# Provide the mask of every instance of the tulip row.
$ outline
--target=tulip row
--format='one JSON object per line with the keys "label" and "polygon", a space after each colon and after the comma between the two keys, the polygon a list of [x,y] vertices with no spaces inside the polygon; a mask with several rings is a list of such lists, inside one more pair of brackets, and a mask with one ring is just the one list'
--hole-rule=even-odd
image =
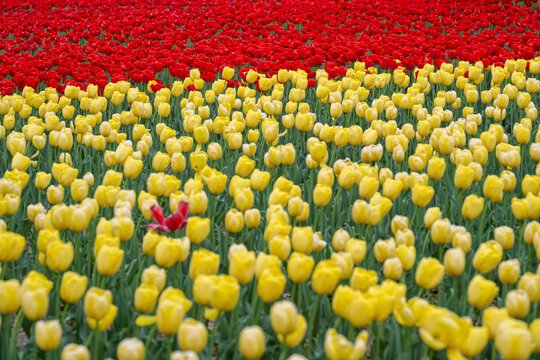
{"label": "tulip row", "polygon": [[272,358],[384,359],[398,357],[525,359],[540,351],[540,266],[540,137],[537,104],[540,99],[540,57],[532,60],[508,60],[504,65],[485,68],[483,62],[428,65],[410,71],[398,64],[392,73],[357,61],[340,77],[333,77],[319,68],[312,88],[306,72],[281,70],[271,78],[251,70],[240,77],[238,69],[224,67],[220,80],[205,82],[196,68],[183,82],[170,79],[169,85],[120,82],[82,88],[69,85],[62,94],[50,86],[42,90],[30,88],[0,98],[0,147],[6,148],[0,182],[0,309],[2,325],[0,352],[2,358],[123,359]]}

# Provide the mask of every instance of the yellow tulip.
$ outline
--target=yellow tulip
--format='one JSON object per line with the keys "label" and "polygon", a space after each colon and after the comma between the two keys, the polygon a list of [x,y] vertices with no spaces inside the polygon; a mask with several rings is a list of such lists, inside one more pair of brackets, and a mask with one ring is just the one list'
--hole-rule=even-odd
{"label": "yellow tulip", "polygon": [[250,326],[245,328],[240,332],[239,343],[239,349],[243,357],[247,359],[252,360],[259,359],[264,354],[265,348],[265,338],[264,331],[258,326]]}
{"label": "yellow tulip", "polygon": [[36,323],[35,328],[35,340],[37,345],[41,350],[46,351],[51,351],[57,348],[60,344],[62,336],[62,327],[58,320],[43,321],[41,320]]}
{"label": "yellow tulip", "polygon": [[118,360],[143,360],[145,357],[145,347],[142,341],[137,338],[128,338],[121,340],[116,349],[116,353]]}
{"label": "yellow tulip", "polygon": [[178,341],[179,345],[182,350],[190,350],[199,353],[203,351],[206,346],[208,334],[207,330],[205,325],[193,319],[189,318],[183,321],[180,325],[177,336]]}
{"label": "yellow tulip", "polygon": [[484,309],[491,303],[498,293],[499,289],[493,281],[488,280],[481,276],[482,275],[476,274],[469,284],[467,294],[469,302],[471,305],[479,309]]}

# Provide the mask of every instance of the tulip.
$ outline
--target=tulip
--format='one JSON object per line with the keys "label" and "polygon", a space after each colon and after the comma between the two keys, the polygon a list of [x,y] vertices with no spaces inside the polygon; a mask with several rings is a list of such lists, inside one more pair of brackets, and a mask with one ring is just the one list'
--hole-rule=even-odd
{"label": "tulip", "polygon": [[218,281],[215,282],[211,288],[210,293],[210,304],[213,308],[217,309],[221,312],[229,312],[233,310],[237,305],[240,291],[240,287],[238,282],[236,278],[228,275],[218,275]]}
{"label": "tulip", "polygon": [[146,284],[144,283],[137,287],[134,294],[134,304],[137,311],[145,313],[151,312],[154,310],[159,294],[158,290],[155,286],[151,284]]}
{"label": "tulip", "polygon": [[138,177],[138,176],[142,170],[143,166],[143,162],[144,161],[135,159],[130,156],[125,161],[123,170],[126,177],[130,179],[134,179]]}
{"label": "tulip", "polygon": [[473,181],[474,175],[474,171],[472,167],[463,165],[461,165],[461,164],[457,166],[455,173],[454,180],[454,184],[456,188],[461,189],[468,189],[471,185]]}
{"label": "tulip", "polygon": [[61,360],[90,360],[90,353],[87,347],[83,345],[79,345],[72,343],[67,345],[62,349],[61,356]]}
{"label": "tulip", "polygon": [[175,351],[171,353],[170,360],[199,360],[199,356],[195,352],[191,351]]}
{"label": "tulip", "polygon": [[19,308],[21,304],[20,283],[15,279],[10,279],[12,280],[2,281],[0,279],[0,298],[4,299],[0,303],[0,313],[4,314],[8,314],[16,312]]}
{"label": "tulip", "polygon": [[364,259],[366,254],[367,248],[366,242],[362,240],[354,239],[349,239],[346,243],[345,247],[345,251],[351,254],[352,258],[354,264],[361,264]]}
{"label": "tulip", "polygon": [[415,205],[421,207],[425,207],[431,200],[434,194],[434,189],[431,187],[426,185],[422,185],[417,183],[418,184],[415,184],[412,190],[412,200]]}
{"label": "tulip", "polygon": [[540,275],[527,272],[527,273],[523,274],[518,283],[518,288],[523,290],[527,292],[529,298],[532,303],[536,302],[540,300]]}
{"label": "tulip", "polygon": [[276,267],[270,267],[264,270],[263,270],[258,280],[257,287],[257,292],[259,296],[263,301],[267,303],[272,302],[278,299],[282,295],[285,288],[286,283],[286,279],[280,269]]}
{"label": "tulip", "polygon": [[332,294],[337,285],[341,275],[341,269],[334,261],[330,260],[324,260],[317,263],[313,272],[312,279],[312,286],[315,292],[320,295],[327,294],[327,295]]}
{"label": "tulip", "polygon": [[298,313],[295,304],[289,301],[285,300],[273,304],[270,310],[270,319],[271,325],[273,329],[277,334],[286,336],[295,330],[297,326],[298,317]]}
{"label": "tulip", "polygon": [[502,322],[495,337],[495,345],[497,350],[505,360],[524,360],[529,358],[535,346],[534,340],[526,324],[516,320],[517,324],[513,324],[513,320],[507,320]]}
{"label": "tulip", "polygon": [[413,245],[409,245],[401,244],[396,249],[396,255],[397,257],[400,261],[402,265],[403,270],[407,271],[411,269],[413,266],[416,260],[416,249]]}
{"label": "tulip", "polygon": [[217,254],[205,249],[201,249],[192,253],[192,256],[189,269],[189,274],[192,280],[196,280],[197,276],[202,274],[207,275],[212,275],[217,273],[219,265],[220,260],[220,256]]}
{"label": "tulip", "polygon": [[396,281],[400,279],[403,271],[403,266],[399,258],[395,257],[393,258],[389,258],[384,261],[383,266],[383,272],[385,277],[392,280],[396,280]]}
{"label": "tulip", "polygon": [[145,357],[145,348],[143,342],[137,338],[128,338],[122,340],[118,345],[116,351],[117,356],[118,360],[143,360]]}
{"label": "tulip", "polygon": [[438,285],[442,280],[444,276],[444,266],[435,258],[422,258],[417,268],[415,276],[416,283],[421,287],[428,289],[432,289]]}
{"label": "tulip", "polygon": [[510,318],[507,308],[502,308],[500,309],[494,306],[491,306],[483,311],[482,317],[483,315],[482,321],[483,325],[487,327],[489,331],[489,339],[494,339],[500,325],[504,321]]}
{"label": "tulip", "polygon": [[462,274],[465,268],[466,263],[465,254],[461,248],[457,247],[457,248],[450,249],[445,252],[444,259],[444,265],[446,273],[451,276],[458,276]]}
{"label": "tulip", "polygon": [[331,328],[326,332],[324,340],[324,348],[326,356],[331,360],[338,360],[345,359],[358,360],[362,358],[366,352],[368,339],[368,335],[366,331],[363,331],[355,338],[354,343],[349,342],[343,335],[337,333],[337,330]]}
{"label": "tulip", "polygon": [[37,345],[41,350],[46,351],[51,351],[57,349],[60,343],[62,336],[62,328],[58,320],[43,321],[41,320],[36,323],[35,328],[35,340]]}
{"label": "tulip", "polygon": [[22,235],[15,233],[3,231],[4,232],[0,232],[0,262],[8,262],[17,261],[20,257],[25,247],[26,242],[24,237]]}
{"label": "tulip", "polygon": [[307,328],[307,323],[305,319],[302,315],[298,314],[297,316],[296,326],[293,331],[286,335],[278,334],[278,339],[281,343],[285,343],[289,347],[294,347],[300,344],[300,343],[304,338]]}
{"label": "tulip", "polygon": [[244,219],[245,225],[249,228],[255,228],[259,226],[261,217],[260,212],[258,209],[249,209],[244,212]]}
{"label": "tulip", "polygon": [[484,206],[484,198],[479,197],[473,194],[466,197],[463,203],[462,208],[462,215],[467,219],[471,220],[476,218],[482,213]]}
{"label": "tulip", "polygon": [[451,224],[449,219],[439,219],[432,224],[430,232],[432,241],[436,244],[441,245],[451,242],[451,234],[450,230]]}
{"label": "tulip", "polygon": [[459,346],[459,350],[463,355],[471,358],[476,356],[481,353],[486,346],[488,341],[489,333],[488,328],[484,327],[473,327],[468,331],[467,335],[463,341]]}
{"label": "tulip", "polygon": [[190,350],[199,353],[203,351],[206,346],[207,342],[208,333],[206,327],[202,323],[190,318],[183,321],[180,325],[177,336],[178,341],[179,345],[182,350]]}
{"label": "tulip", "polygon": [[116,247],[105,245],[100,249],[96,259],[97,269],[100,274],[107,276],[111,276],[117,273],[122,263],[124,255],[124,251]]}
{"label": "tulip", "polygon": [[239,283],[243,285],[249,283],[252,279],[254,275],[255,267],[255,253],[251,251],[236,251],[229,254],[229,274],[237,279]]}
{"label": "tulip", "polygon": [[507,293],[505,299],[505,305],[510,315],[515,318],[520,319],[524,318],[529,313],[530,303],[529,296],[524,290],[518,289],[516,290],[512,290]]}
{"label": "tulip", "polygon": [[151,266],[145,269],[142,273],[142,283],[147,284],[155,286],[159,293],[162,291],[165,285],[167,276],[165,270],[160,268],[155,265],[151,265]]}
{"label": "tulip", "polygon": [[520,263],[518,259],[512,259],[505,261],[501,262],[498,267],[498,276],[501,283],[506,284],[514,284],[517,282],[520,275]]}
{"label": "tulip", "polygon": [[186,311],[184,307],[180,302],[172,300],[166,299],[159,302],[156,313],[157,327],[160,332],[168,335],[172,335],[176,334],[183,319]]}
{"label": "tulip", "polygon": [[202,218],[195,216],[193,216],[188,219],[186,232],[189,239],[191,243],[195,244],[199,244],[207,238],[210,232],[210,219],[206,218]]}
{"label": "tulip", "polygon": [[442,213],[439,207],[432,207],[427,209],[425,214],[424,217],[424,226],[429,229],[431,228],[435,221],[442,218]]}
{"label": "tulip", "polygon": [[329,202],[332,195],[332,189],[329,185],[321,184],[317,184],[314,189],[313,192],[313,199],[316,206],[322,207],[328,205]]}
{"label": "tulip", "polygon": [[21,303],[25,316],[30,320],[38,320],[42,318],[47,314],[49,303],[49,294],[45,288],[40,287],[33,289],[29,289],[22,292],[22,296]]}
{"label": "tulip", "polygon": [[467,294],[469,302],[471,305],[479,309],[484,309],[491,303],[498,293],[499,289],[493,281],[488,280],[481,276],[482,275],[476,274],[469,284]]}
{"label": "tulip", "polygon": [[84,310],[87,317],[99,320],[103,319],[107,314],[112,304],[112,295],[111,291],[97,288],[93,287],[87,291],[84,300]]}
{"label": "tulip", "polygon": [[291,251],[291,241],[289,237],[284,235],[273,235],[268,244],[268,247],[270,254],[277,256],[280,260],[284,261],[288,258]]}
{"label": "tulip", "polygon": [[240,232],[242,230],[244,223],[242,213],[235,209],[230,209],[227,213],[225,219],[225,224],[228,231],[234,233]]}
{"label": "tulip", "polygon": [[484,274],[488,273],[494,269],[498,265],[502,258],[503,254],[503,249],[501,245],[497,242],[492,240],[481,244],[475,254],[473,258],[473,267],[477,270]]}
{"label": "tulip", "polygon": [[306,254],[295,252],[293,252],[287,263],[287,272],[292,282],[299,283],[304,282],[308,280],[312,272],[314,265],[314,259]]}
{"label": "tulip", "polygon": [[47,265],[52,271],[63,272],[69,268],[74,258],[74,251],[72,243],[64,243],[59,240],[55,240],[47,245],[46,258]]}
{"label": "tulip", "polygon": [[259,359],[264,354],[265,348],[265,338],[264,331],[258,326],[250,326],[245,328],[240,332],[239,343],[239,349],[243,357],[247,359],[252,360]]}
{"label": "tulip", "polygon": [[292,246],[294,251],[303,253],[308,254],[312,252],[313,246],[313,232],[311,226],[306,227],[294,227],[292,231]]}
{"label": "tulip", "polygon": [[494,175],[490,175],[486,177],[483,186],[483,192],[486,197],[495,203],[501,202],[503,198],[504,183],[502,179]]}
{"label": "tulip", "polygon": [[88,280],[86,276],[80,275],[73,272],[65,272],[62,277],[60,289],[60,297],[65,303],[73,304],[77,302],[81,299],[85,292],[87,287]]}

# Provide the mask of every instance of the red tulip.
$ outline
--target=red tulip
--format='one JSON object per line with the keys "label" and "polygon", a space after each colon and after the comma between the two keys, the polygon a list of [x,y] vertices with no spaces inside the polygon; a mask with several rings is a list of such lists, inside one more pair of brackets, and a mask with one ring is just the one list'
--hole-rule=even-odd
{"label": "red tulip", "polygon": [[178,210],[165,218],[163,214],[163,209],[159,205],[155,204],[150,208],[154,219],[158,223],[156,224],[152,223],[147,225],[147,229],[148,231],[152,230],[164,233],[171,232],[182,229],[186,226],[187,222],[187,215],[189,211],[189,204],[186,202],[180,201],[178,206]]}

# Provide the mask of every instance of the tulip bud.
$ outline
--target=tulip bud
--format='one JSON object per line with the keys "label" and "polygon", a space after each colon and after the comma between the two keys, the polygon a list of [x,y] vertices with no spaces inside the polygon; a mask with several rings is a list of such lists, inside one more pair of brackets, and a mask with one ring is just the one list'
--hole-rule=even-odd
{"label": "tulip bud", "polygon": [[469,284],[467,294],[469,303],[473,306],[479,309],[483,309],[491,303],[498,293],[499,289],[495,283],[495,282],[488,280],[481,276],[482,275],[476,274]]}
{"label": "tulip bud", "polygon": [[271,308],[270,311],[270,319],[271,325],[274,331],[278,334],[283,335],[287,335],[292,332],[296,328],[297,322],[297,315],[298,315],[296,307],[292,302],[286,300],[275,303]]}
{"label": "tulip bud", "polygon": [[245,328],[240,332],[239,343],[239,349],[243,357],[247,359],[252,360],[258,359],[263,356],[265,349],[265,338],[264,331],[258,326],[250,326]]}
{"label": "tulip bud", "polygon": [[431,289],[437,286],[442,280],[444,276],[444,267],[437,259],[433,258],[422,258],[417,268],[415,276],[416,283],[420,286],[427,289]]}
{"label": "tulip bud", "polygon": [[206,327],[201,323],[193,319],[189,318],[183,321],[180,325],[179,330],[177,336],[179,345],[182,350],[190,350],[199,353],[203,351],[206,346],[207,340],[208,335]]}
{"label": "tulip bud", "polygon": [[143,360],[145,357],[145,348],[143,342],[137,338],[128,338],[122,340],[118,345],[116,351],[117,356],[118,360]]}
{"label": "tulip bud", "polygon": [[50,351],[56,349],[60,344],[62,336],[62,328],[58,320],[43,321],[41,320],[36,323],[35,328],[35,340],[37,345],[41,350],[46,351]]}

